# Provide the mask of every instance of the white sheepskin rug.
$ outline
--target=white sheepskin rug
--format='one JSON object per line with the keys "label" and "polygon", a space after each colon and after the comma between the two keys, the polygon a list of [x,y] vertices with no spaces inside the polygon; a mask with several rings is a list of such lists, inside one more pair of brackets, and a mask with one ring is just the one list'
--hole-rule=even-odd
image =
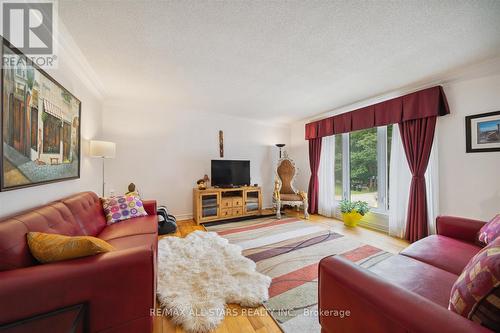
{"label": "white sheepskin rug", "polygon": [[184,238],[174,237],[167,237],[160,240],[158,246],[158,273],[157,296],[160,303],[163,308],[162,313],[170,315],[175,323],[182,325],[184,329],[190,332],[207,332],[216,328],[225,317],[225,303],[236,303],[243,306],[254,307],[258,306],[268,299],[268,289],[272,279],[257,272],[255,263],[241,254],[241,249],[238,245],[229,244],[227,240],[212,232],[194,231]]}

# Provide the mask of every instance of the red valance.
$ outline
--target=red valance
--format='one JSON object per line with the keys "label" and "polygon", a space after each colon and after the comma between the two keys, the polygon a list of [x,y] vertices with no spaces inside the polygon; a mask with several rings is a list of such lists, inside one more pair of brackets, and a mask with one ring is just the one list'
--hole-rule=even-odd
{"label": "red valance", "polygon": [[443,90],[441,86],[437,86],[429,88],[359,109],[306,124],[305,127],[305,138],[308,140],[321,137],[364,129],[387,125],[415,119],[425,118],[433,116],[442,116],[450,113],[448,104]]}

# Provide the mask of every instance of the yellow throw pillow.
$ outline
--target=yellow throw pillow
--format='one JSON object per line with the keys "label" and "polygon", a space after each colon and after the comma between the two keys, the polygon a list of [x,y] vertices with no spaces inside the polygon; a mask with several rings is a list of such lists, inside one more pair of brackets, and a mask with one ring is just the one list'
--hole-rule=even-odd
{"label": "yellow throw pillow", "polygon": [[28,232],[27,237],[28,245],[33,256],[41,263],[46,263],[88,256],[111,251],[115,249],[110,244],[101,239],[89,236],[77,236],[73,237],[55,234],[51,234],[36,232]]}

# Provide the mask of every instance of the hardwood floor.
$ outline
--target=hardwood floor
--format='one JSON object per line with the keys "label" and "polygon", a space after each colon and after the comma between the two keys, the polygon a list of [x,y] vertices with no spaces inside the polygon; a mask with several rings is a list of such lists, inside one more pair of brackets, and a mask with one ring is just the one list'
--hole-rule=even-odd
{"label": "hardwood floor", "polygon": [[[282,332],[279,327],[267,312],[263,306],[256,309],[243,308],[239,305],[229,304],[228,309],[231,314],[237,313],[237,315],[226,316],[222,323],[214,332],[217,333],[267,333]],[[341,221],[317,215],[312,215],[308,221],[310,223],[327,223],[333,226],[334,231],[359,240],[364,243],[372,245],[392,253],[397,253],[406,247],[409,243],[403,240],[392,237],[380,232],[359,227],[353,228],[345,227]],[[168,317],[162,317],[158,316],[154,318],[153,333],[186,333],[180,326],[175,326]],[[198,225],[192,220],[178,221],[178,228],[176,232],[172,234],[163,236],[159,238],[176,236],[183,237],[196,230],[206,230],[202,225]],[[287,216],[295,216],[301,218],[302,214],[292,210],[287,210]]]}

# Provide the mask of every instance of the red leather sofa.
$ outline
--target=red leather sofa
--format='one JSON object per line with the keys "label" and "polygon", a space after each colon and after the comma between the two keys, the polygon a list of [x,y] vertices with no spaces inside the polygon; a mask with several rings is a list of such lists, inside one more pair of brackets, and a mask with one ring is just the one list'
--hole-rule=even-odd
{"label": "red leather sofa", "polygon": [[[152,317],[149,310],[155,307],[157,237],[156,201],[144,201],[144,206],[149,216],[127,220],[107,226],[100,199],[93,192],[84,192],[2,220],[0,224],[0,331],[49,333],[69,332],[65,327],[77,325],[77,332],[91,332],[150,333],[152,329]],[[79,235],[91,235],[105,240],[115,247],[115,251],[93,256],[46,264],[38,264],[29,251],[26,240],[26,234],[30,231],[55,233],[72,236]],[[76,319],[71,317],[71,312],[59,311],[80,304],[84,310],[76,325]]]}
{"label": "red leather sofa", "polygon": [[[431,333],[490,332],[490,330],[447,309],[452,286],[468,262],[481,248],[475,244],[476,235],[485,222],[462,218],[441,216],[437,220],[437,235],[431,235],[412,244],[400,253],[369,268],[365,269],[339,256],[333,256],[322,259],[319,266],[319,318],[323,333],[360,332],[380,333],[393,332]],[[349,315],[340,316],[335,311],[349,311]]]}

